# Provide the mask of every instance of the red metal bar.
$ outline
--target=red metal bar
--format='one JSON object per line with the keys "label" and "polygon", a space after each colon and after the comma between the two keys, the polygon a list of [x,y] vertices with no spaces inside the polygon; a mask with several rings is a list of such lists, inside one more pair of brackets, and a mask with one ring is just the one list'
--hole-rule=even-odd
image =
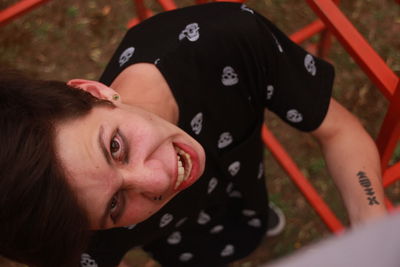
{"label": "red metal bar", "polygon": [[383,186],[386,187],[392,184],[398,180],[400,179],[400,162],[386,169],[383,175]]}
{"label": "red metal bar", "polygon": [[[246,1],[247,0],[229,0],[229,2],[231,2],[242,3]],[[225,2],[228,0],[214,0],[214,2]]]}
{"label": "red metal bar", "polygon": [[333,33],[346,49],[349,53],[361,67],[382,92],[389,101],[394,93],[397,84],[398,78],[390,68],[385,63],[382,59],[367,42],[332,1],[322,0],[307,0],[307,2],[318,16]]}
{"label": "red metal bar", "polygon": [[290,39],[294,42],[298,44],[303,42],[311,37],[316,34],[320,32],[324,29],[325,29],[325,26],[321,20],[316,20],[303,28],[300,30],[290,35]]}
{"label": "red metal bar", "polygon": [[23,0],[5,9],[0,11],[0,26],[3,26],[8,23],[12,20],[26,13],[40,5],[45,3],[49,1],[50,0]]}
{"label": "red metal bar", "polygon": [[148,12],[143,0],[133,0],[136,10],[137,16],[140,22],[148,18]]}
{"label": "red metal bar", "polygon": [[162,8],[166,11],[173,10],[177,8],[177,6],[173,0],[158,0],[158,1]]}
{"label": "red metal bar", "polygon": [[397,89],[390,103],[384,120],[381,126],[381,129],[379,133],[376,141],[378,149],[380,153],[381,159],[381,165],[384,171],[385,170],[391,158],[397,144],[400,136],[400,83],[398,77],[398,81]]}
{"label": "red metal bar", "polygon": [[317,56],[321,58],[327,58],[332,44],[332,34],[327,30],[323,30],[320,34],[320,39],[317,48]]}
{"label": "red metal bar", "polygon": [[262,137],[265,144],[266,145],[282,167],[297,186],[314,209],[332,232],[336,233],[340,233],[344,228],[341,223],[319,195],[314,188],[308,181],[306,177],[304,176],[288,154],[271,132],[267,128],[264,124],[262,131]]}
{"label": "red metal bar", "polygon": [[143,0],[133,0],[133,1],[137,15],[137,17],[135,18],[130,20],[127,24],[127,28],[130,28],[134,26],[144,20],[152,16],[153,16],[153,12],[149,9],[147,9],[145,5]]}
{"label": "red metal bar", "polygon": [[392,211],[396,208],[395,207],[391,201],[386,197],[384,199],[384,203],[386,207],[388,210],[388,211]]}

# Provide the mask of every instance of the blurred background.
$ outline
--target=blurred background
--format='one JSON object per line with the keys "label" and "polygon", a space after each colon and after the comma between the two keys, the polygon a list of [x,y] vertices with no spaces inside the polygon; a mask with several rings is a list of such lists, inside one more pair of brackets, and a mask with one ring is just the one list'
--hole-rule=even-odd
{"label": "blurred background", "polygon": [[[97,79],[100,75],[125,32],[128,21],[135,17],[135,9],[132,0],[53,0],[27,14],[0,28],[0,66],[18,69],[40,78],[46,79],[67,80],[73,78]],[[263,241],[260,247],[250,256],[230,266],[235,267],[251,267],[281,257],[331,234],[284,172],[279,167],[269,152],[265,149],[265,172],[271,198],[286,213],[287,223],[285,231],[278,237]],[[372,136],[376,137],[388,104],[378,90],[335,40],[327,58],[336,67],[336,79],[334,89],[334,97],[358,117]],[[384,60],[396,72],[400,72],[400,5],[393,0],[341,0],[341,9]],[[316,142],[308,134],[300,133],[284,124],[272,114],[267,112],[267,124],[290,153],[305,175],[309,177],[313,184],[344,224],[348,223],[344,209],[339,196],[325,168],[325,164]],[[291,0],[250,0],[245,3],[267,17],[289,35],[313,21],[316,17],[305,1]],[[158,266],[140,249],[135,249],[127,254],[126,258],[133,266],[142,267]],[[396,183],[386,190],[390,198],[397,205],[400,201],[400,183]],[[163,11],[154,0],[144,1],[155,13]],[[17,0],[0,0],[0,9],[15,4]],[[177,5],[181,7],[192,5],[195,1],[187,0],[176,0]],[[9,267],[19,265],[0,258],[0,266]],[[319,40],[317,36],[303,44],[306,49]],[[398,146],[392,161],[396,163],[400,158],[400,147]]]}

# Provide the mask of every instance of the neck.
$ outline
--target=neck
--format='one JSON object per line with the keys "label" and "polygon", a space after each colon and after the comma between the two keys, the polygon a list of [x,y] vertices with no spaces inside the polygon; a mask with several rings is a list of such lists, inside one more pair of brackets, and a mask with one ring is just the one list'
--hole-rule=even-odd
{"label": "neck", "polygon": [[132,105],[143,109],[149,112],[153,113],[174,124],[177,124],[179,117],[179,111],[178,106],[169,86],[160,72],[153,64],[143,63],[139,63],[131,66],[126,69],[118,75],[111,85],[111,87],[119,93],[124,104]]}

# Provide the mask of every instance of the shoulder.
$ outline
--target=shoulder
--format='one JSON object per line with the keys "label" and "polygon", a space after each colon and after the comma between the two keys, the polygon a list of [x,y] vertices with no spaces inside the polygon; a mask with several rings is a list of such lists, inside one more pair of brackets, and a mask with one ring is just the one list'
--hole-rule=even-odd
{"label": "shoulder", "polygon": [[164,31],[170,29],[181,26],[183,24],[188,25],[191,23],[200,23],[210,25],[223,31],[224,31],[235,25],[242,25],[252,21],[256,13],[256,12],[251,9],[244,4],[228,2],[215,2],[211,3],[190,6],[170,11],[160,13],[151,17],[133,28],[133,31],[154,26],[157,27],[161,25]]}

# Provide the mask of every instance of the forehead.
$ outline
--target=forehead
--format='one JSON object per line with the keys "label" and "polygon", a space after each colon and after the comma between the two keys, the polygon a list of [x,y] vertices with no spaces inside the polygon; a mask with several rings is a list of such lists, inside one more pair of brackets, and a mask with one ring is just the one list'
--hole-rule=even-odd
{"label": "forehead", "polygon": [[90,113],[86,116],[59,124],[56,128],[55,148],[60,161],[66,174],[66,178],[81,203],[89,213],[89,217],[93,220],[99,217],[98,212],[101,212],[102,208],[105,204],[103,199],[98,194],[106,196],[114,185],[111,185],[113,176],[103,156],[99,146],[98,140],[100,132],[99,130],[102,123],[102,114],[95,111]]}
{"label": "forehead", "polygon": [[95,109],[88,114],[78,118],[59,123],[56,127],[55,136],[55,149],[60,161],[64,168],[69,174],[86,173],[91,170],[89,162],[96,163],[98,151],[99,149],[97,143],[97,137],[99,133],[99,128],[101,124],[101,121],[95,111]]}

